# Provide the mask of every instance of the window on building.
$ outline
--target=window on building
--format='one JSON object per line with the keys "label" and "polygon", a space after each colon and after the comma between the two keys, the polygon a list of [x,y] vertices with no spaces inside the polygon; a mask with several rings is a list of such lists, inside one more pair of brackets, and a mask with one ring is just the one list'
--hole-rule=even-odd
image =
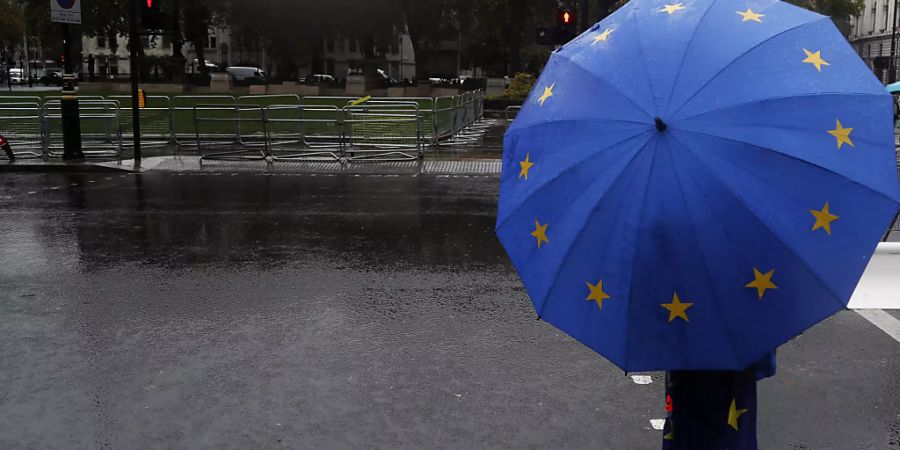
{"label": "window on building", "polygon": [[871,28],[870,33],[875,31],[876,22],[877,2],[875,2],[871,10]]}
{"label": "window on building", "polygon": [[398,52],[398,42],[396,41],[391,41],[391,42],[388,49],[390,54],[397,54]]}
{"label": "window on building", "polygon": [[97,39],[97,47],[100,48],[106,48],[106,38],[102,36],[98,36]]}
{"label": "window on building", "polygon": [[349,42],[349,52],[350,52],[354,53],[358,51],[358,44],[356,39],[350,39]]}
{"label": "window on building", "polygon": [[886,2],[883,7],[883,23],[881,29],[881,31],[885,31],[887,29],[889,16],[888,13],[889,6]]}
{"label": "window on building", "polygon": [[326,51],[330,52],[334,52],[335,50],[335,43],[336,39],[332,38],[325,38],[326,42]]}

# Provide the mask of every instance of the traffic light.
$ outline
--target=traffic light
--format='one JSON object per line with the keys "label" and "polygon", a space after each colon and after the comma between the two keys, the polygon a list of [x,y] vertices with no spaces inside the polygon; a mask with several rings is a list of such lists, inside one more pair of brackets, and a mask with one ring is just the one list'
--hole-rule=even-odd
{"label": "traffic light", "polygon": [[140,2],[140,16],[141,28],[148,30],[164,30],[168,28],[170,24],[170,20],[168,19],[168,15],[162,12],[161,9],[162,0],[132,0]]}
{"label": "traffic light", "polygon": [[575,16],[572,10],[565,8],[561,8],[558,12],[558,26],[561,28],[574,28],[575,22]]}
{"label": "traffic light", "polygon": [[557,26],[555,43],[559,45],[565,44],[576,37],[576,18],[575,14],[571,9],[565,8],[559,8],[557,16]]}

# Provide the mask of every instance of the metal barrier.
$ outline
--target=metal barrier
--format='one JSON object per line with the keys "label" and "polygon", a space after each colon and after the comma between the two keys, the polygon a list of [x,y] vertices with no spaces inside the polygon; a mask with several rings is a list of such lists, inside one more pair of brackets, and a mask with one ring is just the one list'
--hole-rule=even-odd
{"label": "metal barrier", "polygon": [[[19,103],[10,103],[0,102],[0,131],[8,141],[13,151],[13,155],[18,158],[38,158],[43,156],[43,110],[40,104],[27,102]],[[0,157],[6,158],[5,153],[0,153]]]}
{"label": "metal barrier", "polygon": [[507,124],[513,122],[521,110],[523,106],[508,106],[505,111],[505,115],[504,119]]}
{"label": "metal barrier", "polygon": [[172,112],[171,119],[174,125],[174,136],[176,144],[180,146],[194,146],[198,144],[232,144],[239,141],[239,123],[235,120],[232,128],[224,127],[218,127],[205,133],[198,132],[194,118],[194,109],[198,104],[222,107],[221,111],[227,117],[229,111],[235,111],[236,101],[234,96],[224,95],[201,96],[197,95],[175,96],[172,100]]}
{"label": "metal barrier", "polygon": [[[174,126],[171,97],[166,96],[147,96],[145,107],[138,110],[141,128],[141,146],[165,146],[174,142]],[[123,111],[121,116],[124,142],[125,146],[133,146],[133,117],[131,111],[132,105],[131,96],[110,96],[106,99],[118,101]]]}
{"label": "metal barrier", "polygon": [[[285,150],[278,158],[347,156],[339,148],[353,149],[351,158],[369,159],[421,157],[424,146],[470,144],[479,142],[488,124],[482,123],[484,92],[472,91],[456,96],[435,98],[421,97],[374,98],[359,106],[344,106],[357,98],[346,96],[301,97],[293,94],[244,96],[212,95],[148,96],[146,107],[141,109],[142,141],[146,146],[165,146],[173,143],[181,147],[235,146],[245,148],[265,147],[268,155],[273,146]],[[0,121],[18,148],[33,150],[28,155],[36,156],[38,148],[57,157],[61,96],[0,96]],[[132,145],[131,132],[130,96],[79,96],[86,125],[83,135],[91,155],[117,155],[123,145]],[[115,127],[105,121],[114,116],[119,120]],[[202,106],[198,117],[197,106]]]}
{"label": "metal barrier", "polygon": [[[121,118],[121,109],[119,103],[113,100],[80,100],[79,105],[79,115],[81,124],[83,153],[88,157],[117,157],[121,155],[122,145]],[[63,148],[61,102],[57,100],[48,100],[43,107],[43,124],[45,146],[48,156],[55,157],[61,157]]]}
{"label": "metal barrier", "polygon": [[[193,107],[193,119],[195,134],[195,144],[200,154],[201,160],[207,159],[214,160],[255,160],[266,159],[269,155],[269,145],[266,137],[266,124],[265,109],[258,105],[242,105],[198,104]],[[247,141],[243,141],[230,134],[230,130],[241,130],[241,121],[255,124],[257,121],[261,131],[258,135],[248,135]],[[210,142],[210,136],[222,136],[226,138],[230,136],[231,140],[226,140]],[[220,150],[210,153],[205,152],[205,148],[210,145]]]}
{"label": "metal barrier", "polygon": [[7,103],[36,103],[41,105],[45,99],[39,96],[27,96],[9,95],[7,96],[0,96],[0,104]]}
{"label": "metal barrier", "polygon": [[[239,107],[246,105],[253,107],[249,109],[239,108],[238,133],[238,141],[247,146],[259,146],[262,140],[272,139],[267,142],[272,145],[272,141],[285,142],[291,142],[298,140],[298,134],[292,130],[284,130],[283,126],[273,130],[263,128],[262,124],[265,119],[261,115],[266,112],[256,108],[260,107],[265,108],[273,105],[282,106],[300,106],[300,96],[292,94],[279,94],[277,95],[253,95],[237,97],[236,102]],[[284,114],[283,110],[274,112]]]}
{"label": "metal barrier", "polygon": [[265,115],[267,123],[266,128],[268,134],[269,150],[273,160],[327,159],[336,160],[341,159],[344,140],[343,129],[343,111],[335,105],[271,105],[266,108]]}
{"label": "metal barrier", "polygon": [[346,158],[350,160],[377,160],[388,161],[417,159],[423,156],[421,122],[418,102],[370,101],[360,105],[349,105],[344,108],[344,127],[345,141],[343,150]]}

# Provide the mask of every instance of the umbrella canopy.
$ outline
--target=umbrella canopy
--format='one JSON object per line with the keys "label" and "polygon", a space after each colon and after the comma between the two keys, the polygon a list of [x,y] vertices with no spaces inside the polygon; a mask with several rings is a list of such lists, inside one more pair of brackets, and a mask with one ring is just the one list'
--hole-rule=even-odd
{"label": "umbrella canopy", "polygon": [[895,213],[900,195],[893,143],[892,99],[828,18],[779,1],[693,0],[669,3],[652,0],[634,0],[553,54],[526,103],[505,137],[497,234],[519,273],[539,316],[628,371],[692,369],[740,370],[794,336],[845,307],[869,259]]}
{"label": "umbrella canopy", "polygon": [[888,92],[892,94],[899,92],[900,92],[900,82],[896,82],[885,86],[885,87]]}

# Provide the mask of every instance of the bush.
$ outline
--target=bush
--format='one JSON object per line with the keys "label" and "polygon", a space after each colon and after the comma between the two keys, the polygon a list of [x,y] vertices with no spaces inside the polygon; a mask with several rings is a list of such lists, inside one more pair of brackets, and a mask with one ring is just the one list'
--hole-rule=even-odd
{"label": "bush", "polygon": [[515,75],[505,93],[504,97],[511,99],[525,99],[531,91],[537,79],[532,75],[528,73],[520,72]]}
{"label": "bush", "polygon": [[497,96],[495,97],[489,97],[485,98],[484,105],[485,110],[499,111],[503,111],[509,106],[521,106],[524,100],[520,99],[511,99],[504,96]]}

